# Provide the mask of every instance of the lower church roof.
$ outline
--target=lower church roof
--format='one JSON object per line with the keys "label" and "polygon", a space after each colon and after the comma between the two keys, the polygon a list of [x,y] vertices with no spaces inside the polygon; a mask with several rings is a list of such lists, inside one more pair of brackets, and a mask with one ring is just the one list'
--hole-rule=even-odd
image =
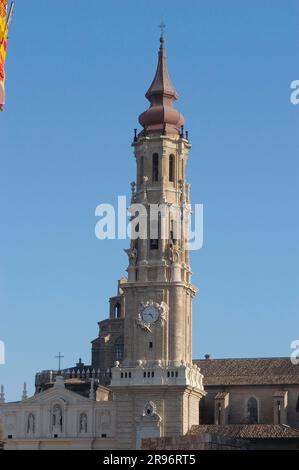
{"label": "lower church roof", "polygon": [[216,385],[267,385],[284,384],[288,385],[292,384],[299,385],[299,366],[292,363],[289,357],[284,358],[258,358],[210,359],[196,360],[192,361],[199,366],[204,378],[203,382],[205,386]]}
{"label": "lower church roof", "polygon": [[290,427],[282,424],[241,424],[219,425],[214,424],[210,425],[200,425],[192,426],[191,430],[188,433],[188,435],[196,435],[202,433],[208,433],[215,434],[227,437],[246,439],[299,439],[299,430]]}

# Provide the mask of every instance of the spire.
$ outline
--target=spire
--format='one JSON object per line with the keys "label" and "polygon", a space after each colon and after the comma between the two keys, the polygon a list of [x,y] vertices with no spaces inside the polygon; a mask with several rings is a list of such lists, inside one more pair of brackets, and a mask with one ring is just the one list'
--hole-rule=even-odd
{"label": "spire", "polygon": [[145,96],[151,102],[154,97],[158,98],[157,101],[163,102],[163,99],[167,98],[173,101],[178,98],[176,91],[172,83],[168,72],[166,60],[166,50],[164,44],[165,42],[163,34],[160,37],[160,48],[158,54],[158,63],[157,68],[154,79],[147,92]]}
{"label": "spire", "polygon": [[91,379],[90,388],[89,395],[89,399],[94,400],[95,400],[95,396],[94,383],[94,381],[95,383],[94,378]]}
{"label": "spire", "polygon": [[23,385],[22,400],[26,400],[28,398],[27,391],[27,385],[25,381]]}
{"label": "spire", "polygon": [[145,95],[151,104],[149,109],[139,116],[139,123],[143,126],[145,133],[150,133],[161,132],[165,134],[178,134],[182,125],[184,124],[184,117],[173,107],[173,103],[178,97],[177,93],[171,81],[167,68],[165,42],[163,34],[160,35],[160,48],[158,54],[158,62],[156,72],[153,80],[148,90]]}

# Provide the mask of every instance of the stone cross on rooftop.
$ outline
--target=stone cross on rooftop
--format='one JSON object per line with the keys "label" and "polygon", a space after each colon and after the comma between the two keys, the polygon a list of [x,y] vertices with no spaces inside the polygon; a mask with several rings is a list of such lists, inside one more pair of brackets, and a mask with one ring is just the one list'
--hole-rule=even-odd
{"label": "stone cross on rooftop", "polygon": [[58,356],[55,356],[55,358],[58,358],[58,362],[59,368],[58,366],[58,371],[61,371],[61,359],[65,357],[61,355],[61,352],[59,352]]}

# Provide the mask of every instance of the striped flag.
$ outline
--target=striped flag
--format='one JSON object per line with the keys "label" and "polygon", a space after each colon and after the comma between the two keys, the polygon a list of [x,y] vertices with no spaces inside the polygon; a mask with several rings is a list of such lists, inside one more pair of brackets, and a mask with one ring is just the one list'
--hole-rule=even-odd
{"label": "striped flag", "polygon": [[8,5],[8,0],[0,0],[0,110],[2,112],[5,101],[5,62],[7,50],[8,27],[12,17],[14,4],[12,1],[8,16],[7,13]]}

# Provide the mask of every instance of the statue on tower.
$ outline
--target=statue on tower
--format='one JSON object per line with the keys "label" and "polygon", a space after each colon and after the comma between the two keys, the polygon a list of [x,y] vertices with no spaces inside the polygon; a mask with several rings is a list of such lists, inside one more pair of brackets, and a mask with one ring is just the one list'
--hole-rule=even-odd
{"label": "statue on tower", "polygon": [[85,413],[82,413],[80,417],[80,433],[87,433],[87,417]]}
{"label": "statue on tower", "polygon": [[134,266],[136,264],[137,258],[138,253],[136,247],[132,247],[128,249],[124,249],[125,252],[128,256],[129,260],[129,264],[130,266]]}
{"label": "statue on tower", "polygon": [[28,417],[27,429],[27,433],[30,434],[34,434],[35,432],[35,419],[34,415],[30,413]]}
{"label": "statue on tower", "polygon": [[56,405],[53,410],[52,417],[52,424],[53,432],[60,431],[58,432],[62,432],[62,426],[63,422],[62,413],[61,407],[58,405]]}
{"label": "statue on tower", "polygon": [[178,244],[178,241],[176,240],[170,242],[169,251],[169,259],[172,265],[173,264],[177,264],[180,262],[180,258],[181,250]]}

